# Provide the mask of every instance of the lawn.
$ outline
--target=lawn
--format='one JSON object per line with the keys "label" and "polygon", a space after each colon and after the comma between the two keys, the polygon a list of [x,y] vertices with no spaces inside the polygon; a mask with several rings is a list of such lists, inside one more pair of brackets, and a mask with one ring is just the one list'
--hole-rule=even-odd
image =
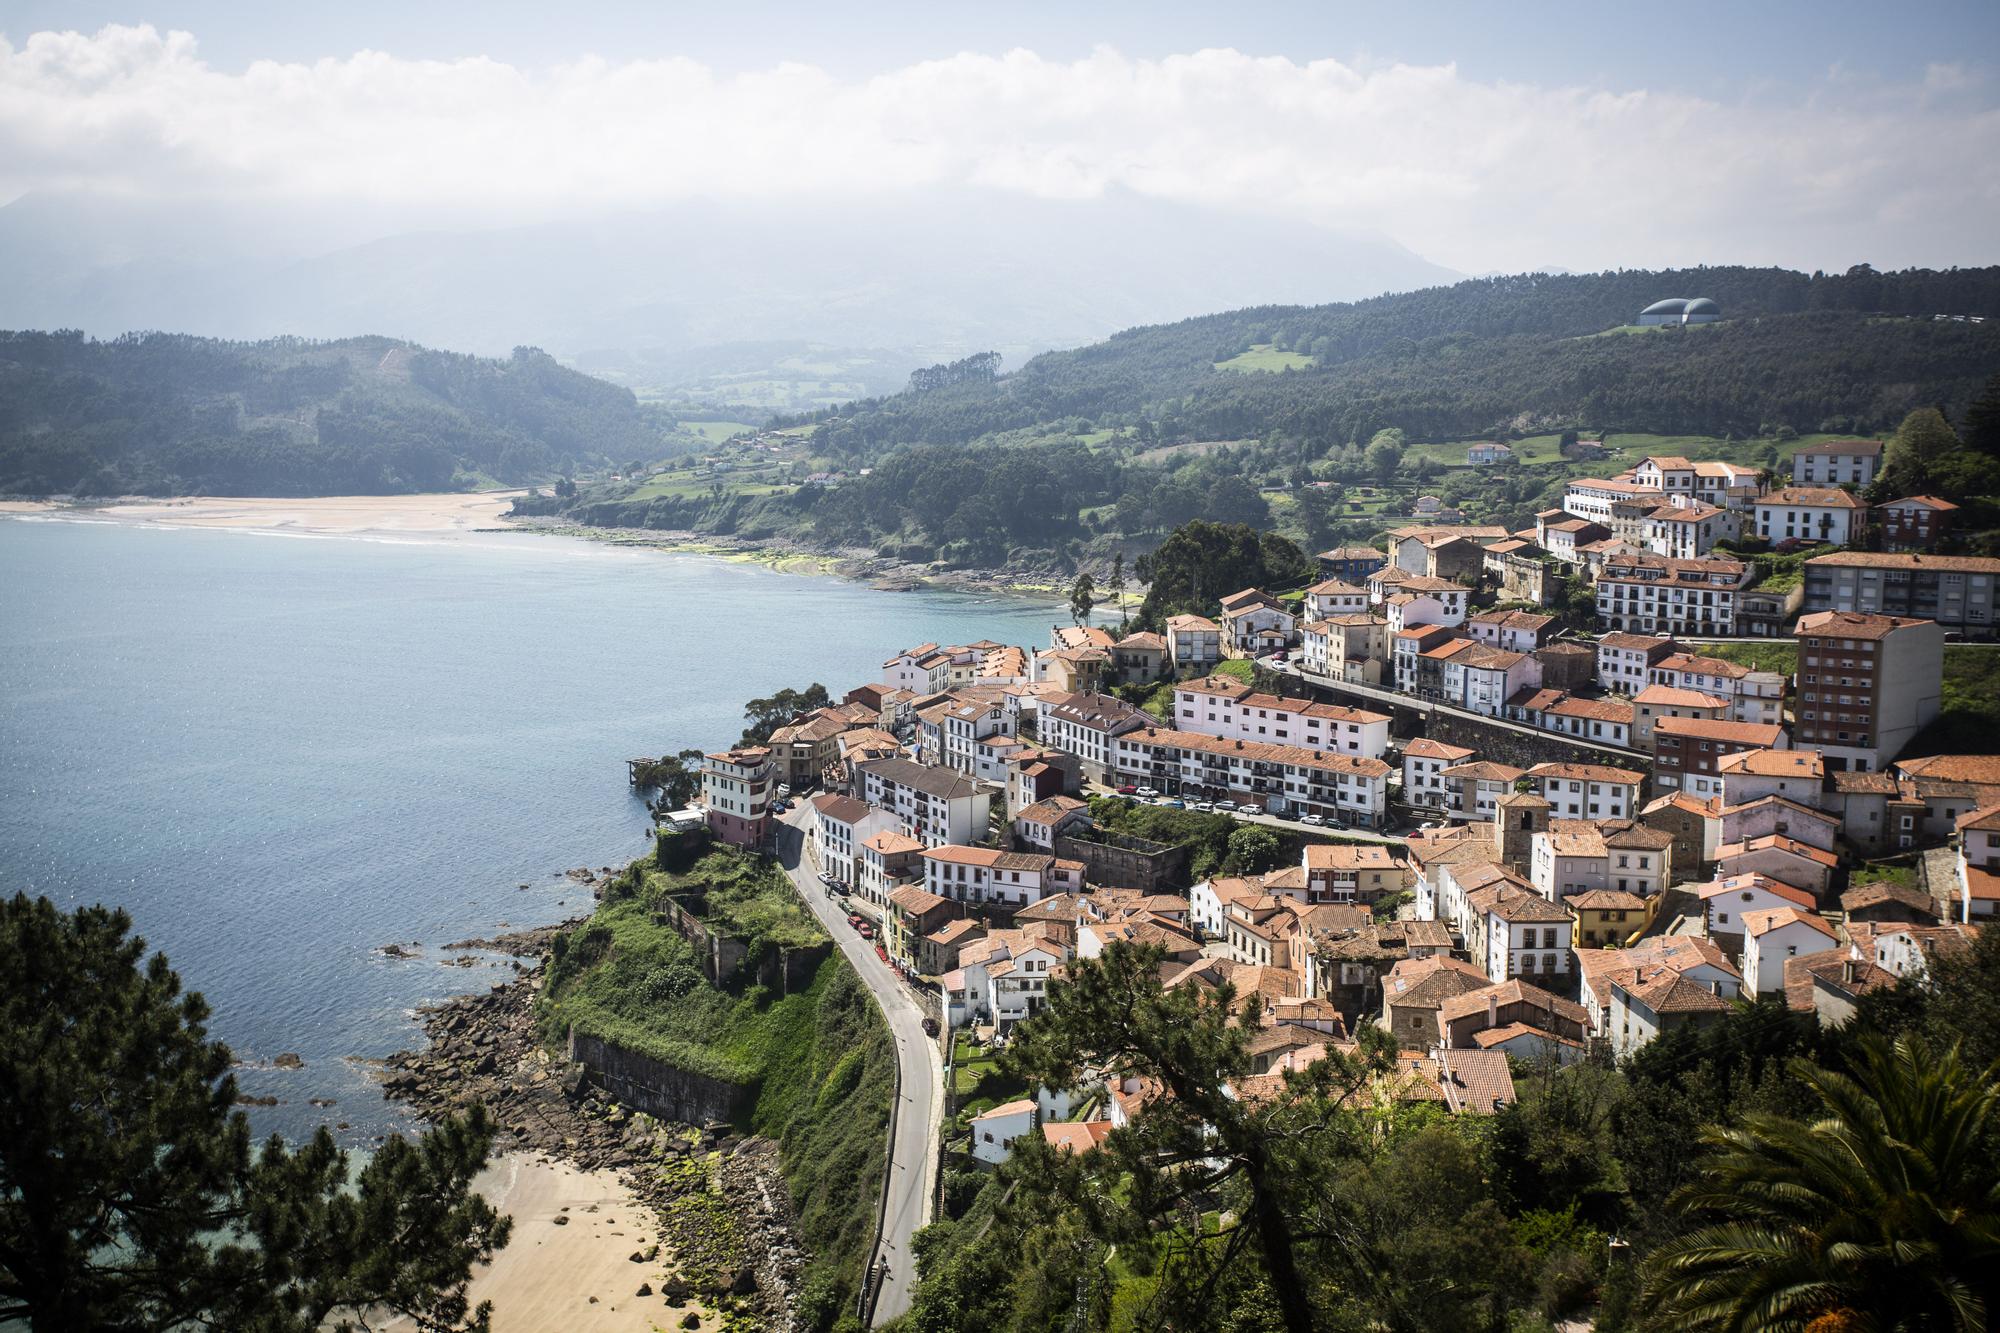
{"label": "lawn", "polygon": [[668,473],[650,478],[635,487],[623,498],[641,501],[664,497],[685,498],[709,494],[715,482],[720,481],[725,495],[762,495],[788,489],[788,487],[735,474],[726,474],[720,477],[695,477],[685,473]]}
{"label": "lawn", "polygon": [[1310,368],[1317,363],[1314,357],[1294,352],[1277,350],[1272,344],[1259,344],[1225,361],[1214,363],[1215,369],[1237,372],[1274,372],[1289,369],[1297,370]]}
{"label": "lawn", "polygon": [[736,435],[754,431],[756,426],[750,423],[734,421],[683,421],[678,424],[678,429],[701,436],[713,443],[720,443]]}
{"label": "lawn", "polygon": [[953,1090],[957,1117],[966,1121],[994,1107],[1025,1096],[1029,1090],[1020,1078],[1007,1076],[1000,1068],[998,1056],[992,1049],[973,1046],[968,1035],[962,1031],[955,1038]]}

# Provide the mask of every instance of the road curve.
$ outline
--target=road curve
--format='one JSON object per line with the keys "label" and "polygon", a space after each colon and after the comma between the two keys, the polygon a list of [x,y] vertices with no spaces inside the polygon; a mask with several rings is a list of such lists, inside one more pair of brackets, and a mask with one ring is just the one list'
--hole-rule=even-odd
{"label": "road curve", "polygon": [[877,1299],[873,1320],[880,1324],[908,1311],[916,1277],[910,1237],[930,1221],[936,1192],[937,1144],[942,1108],[942,1062],[936,1042],[922,1031],[923,1012],[899,977],[847,923],[845,909],[827,897],[804,850],[803,823],[810,809],[802,804],[780,820],[776,830],[777,855],[802,897],[881,1005],[896,1045],[900,1077],[881,1243],[873,1257],[885,1266],[887,1275]]}

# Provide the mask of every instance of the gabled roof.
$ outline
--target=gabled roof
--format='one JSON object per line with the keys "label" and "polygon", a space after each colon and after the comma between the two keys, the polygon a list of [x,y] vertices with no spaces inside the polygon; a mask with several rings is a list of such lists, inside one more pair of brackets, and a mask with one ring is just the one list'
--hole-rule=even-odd
{"label": "gabled roof", "polygon": [[1780,488],[1754,500],[1753,505],[1758,508],[1783,506],[1861,510],[1869,506],[1852,493],[1836,488],[1799,486]]}
{"label": "gabled roof", "polygon": [[1809,910],[1816,906],[1816,897],[1809,892],[1759,873],[1732,876],[1696,886],[1697,896],[1705,902],[1728,894],[1759,891],[1769,894]]}
{"label": "gabled roof", "polygon": [[1741,918],[1746,936],[1756,938],[1790,925],[1803,925],[1831,940],[1837,941],[1837,935],[1833,928],[1816,914],[1792,907],[1759,909],[1743,913]]}
{"label": "gabled roof", "polygon": [[1827,636],[1871,640],[1882,639],[1901,629],[1936,623],[1928,620],[1832,610],[1803,615],[1796,624],[1796,633],[1800,636]]}
{"label": "gabled roof", "polygon": [[1404,745],[1404,756],[1418,758],[1459,760],[1467,758],[1476,753],[1473,749],[1454,745],[1424,737],[1415,737]]}

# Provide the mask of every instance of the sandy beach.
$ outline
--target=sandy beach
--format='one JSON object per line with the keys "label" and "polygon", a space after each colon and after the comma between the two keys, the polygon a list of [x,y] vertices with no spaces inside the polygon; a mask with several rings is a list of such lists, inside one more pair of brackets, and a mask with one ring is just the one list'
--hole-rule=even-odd
{"label": "sandy beach", "polygon": [[137,499],[96,505],[57,505],[41,501],[0,501],[0,514],[86,514],[119,521],[196,527],[297,532],[303,534],[354,536],[372,534],[438,537],[462,534],[503,525],[502,517],[519,491],[500,492],[297,498],[250,498],[194,497],[166,500]]}
{"label": "sandy beach", "polygon": [[[701,1328],[719,1327],[717,1317],[694,1299],[681,1308],[669,1307],[659,1288],[672,1269],[664,1254],[654,1261],[634,1263],[630,1256],[651,1249],[660,1239],[649,1212],[612,1171],[586,1171],[538,1156],[516,1153],[498,1157],[477,1181],[476,1188],[514,1221],[512,1239],[491,1265],[477,1272],[470,1289],[473,1302],[493,1301],[493,1333],[541,1333],[555,1329],[594,1333],[642,1333],[655,1328],[681,1329],[688,1314],[705,1314]],[[646,1297],[635,1295],[643,1283],[652,1290]]]}

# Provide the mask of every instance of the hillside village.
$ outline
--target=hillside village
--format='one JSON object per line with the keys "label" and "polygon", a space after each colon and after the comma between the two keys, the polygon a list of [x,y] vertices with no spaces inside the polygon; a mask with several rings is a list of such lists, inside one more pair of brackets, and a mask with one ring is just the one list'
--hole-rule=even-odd
{"label": "hillside village", "polygon": [[[1634,1052],[1669,1031],[1714,1024],[1741,1001],[1769,1000],[1840,1025],[1864,996],[1965,947],[2000,904],[2000,755],[1903,754],[1939,713],[1946,639],[1990,637],[2000,559],[1932,555],[1953,507],[1920,495],[1868,506],[1882,446],[1863,441],[1802,450],[1778,484],[1751,468],[1652,456],[1617,477],[1580,480],[1528,530],[1425,523],[1392,530],[1385,545],[1324,551],[1320,579],[1294,600],[1249,587],[1152,631],[1058,624],[1045,647],[919,644],[888,653],[879,675],[751,744],[706,755],[701,804],[666,821],[748,849],[769,846],[778,820],[799,827],[820,882],[952,1034],[983,1048],[1036,1014],[1069,964],[1123,942],[1157,949],[1164,982],[1257,996],[1253,1079],[1306,1067],[1374,1023],[1401,1047],[1397,1077],[1377,1094],[1481,1116],[1512,1100],[1519,1070]],[[1101,1095],[1079,1099],[1045,1090],[967,1116],[959,1149],[993,1163],[1024,1133],[1085,1150],[1162,1091],[1107,1069]],[[1751,536],[1813,546],[1801,579],[1782,595],[1748,596],[1745,563],[1714,548]],[[1534,605],[1552,570],[1594,586],[1596,633],[1580,634]],[[1799,655],[1790,677],[1709,653],[1702,639],[1789,639]],[[1197,847],[1218,816],[1254,835],[1221,861]]]}

